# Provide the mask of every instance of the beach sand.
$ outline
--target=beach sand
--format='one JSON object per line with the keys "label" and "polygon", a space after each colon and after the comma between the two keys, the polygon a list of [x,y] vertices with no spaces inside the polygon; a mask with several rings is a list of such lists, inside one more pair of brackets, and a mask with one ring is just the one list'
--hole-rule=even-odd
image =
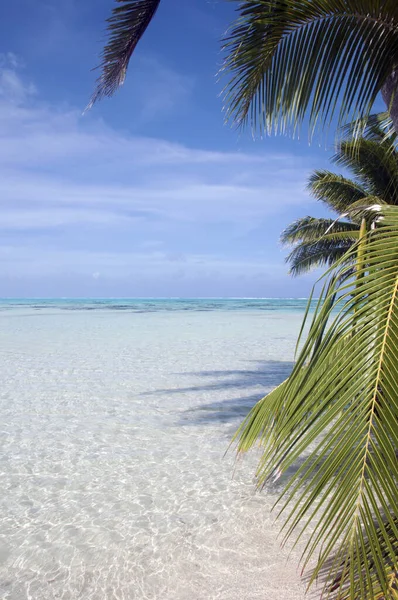
{"label": "beach sand", "polygon": [[301,317],[300,313],[271,311],[145,313],[47,310],[35,311],[27,308],[0,313],[2,335],[0,373],[1,446],[0,461],[0,598],[6,600],[87,600],[299,600],[304,598],[304,585],[299,577],[298,550],[282,549],[274,514],[270,514],[278,489],[256,492],[253,480],[256,458],[250,455],[234,468],[234,452],[224,455],[233,432],[254,402],[289,374]]}

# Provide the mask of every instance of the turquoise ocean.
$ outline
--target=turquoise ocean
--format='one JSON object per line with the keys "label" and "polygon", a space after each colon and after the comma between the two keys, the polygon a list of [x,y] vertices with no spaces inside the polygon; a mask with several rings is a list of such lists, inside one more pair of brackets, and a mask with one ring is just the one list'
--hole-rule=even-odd
{"label": "turquoise ocean", "polygon": [[93,299],[87,298],[36,298],[28,299],[9,298],[0,300],[0,309],[6,310],[25,307],[35,309],[57,308],[63,310],[115,310],[135,312],[178,311],[195,311],[230,310],[234,311],[245,310],[280,311],[294,311],[303,312],[307,305],[308,300],[304,298],[201,298],[194,299],[190,298],[122,298]]}

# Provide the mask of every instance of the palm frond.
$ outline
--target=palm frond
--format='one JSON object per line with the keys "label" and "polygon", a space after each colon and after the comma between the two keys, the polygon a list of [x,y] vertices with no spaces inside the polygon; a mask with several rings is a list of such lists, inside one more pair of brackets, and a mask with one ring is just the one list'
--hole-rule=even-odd
{"label": "palm frond", "polygon": [[304,242],[298,243],[285,259],[290,266],[289,274],[296,276],[324,266],[331,266],[344,256],[358,237],[358,230],[355,236],[355,232],[341,234],[331,235],[329,239],[325,236],[314,242]]}
{"label": "palm frond", "polygon": [[368,190],[358,182],[326,170],[315,170],[309,179],[308,189],[313,197],[323,202],[326,206],[334,211],[338,214],[343,214],[351,204],[369,195]]}
{"label": "palm frond", "polygon": [[378,217],[375,214],[375,206],[384,206],[388,204],[378,196],[369,196],[355,202],[348,207],[345,214],[351,220],[357,222],[361,222],[365,221],[366,225],[366,230],[370,230],[374,227]]}
{"label": "palm frond", "polygon": [[343,126],[341,130],[342,135],[348,137],[348,139],[358,139],[361,137],[365,137],[368,139],[379,142],[387,142],[391,143],[391,151],[395,148],[397,140],[397,134],[395,131],[393,122],[389,113],[386,112],[370,114],[366,119],[359,119]]}
{"label": "palm frond", "polygon": [[[387,586],[391,594],[388,598],[394,598],[394,600],[398,597],[398,573],[394,565],[389,561],[389,549],[392,548],[396,556],[398,556],[398,541],[395,532],[398,528],[398,519],[395,515],[394,520],[395,528],[391,527],[387,521],[382,528],[377,528],[376,534],[378,545],[382,552],[381,557],[386,574]],[[367,570],[373,582],[374,596],[373,600],[385,600],[384,594],[377,580],[377,566],[372,557],[373,545],[370,540],[365,538],[363,550],[362,569],[363,571]],[[329,586],[329,593],[333,593],[339,590],[342,598],[350,599],[350,592],[349,585],[342,578],[343,572],[341,572]],[[385,539],[386,535],[389,542],[387,544]]]}
{"label": "palm frond", "polygon": [[[321,218],[315,218],[310,216],[306,216],[295,221],[282,231],[280,238],[281,243],[285,245],[292,244],[299,242],[305,242],[310,243],[318,240],[330,230],[332,234],[342,232],[350,234],[352,232],[358,232],[358,226],[350,222]],[[351,238],[355,239],[355,233]]]}
{"label": "palm frond", "polygon": [[116,0],[116,5],[113,9],[111,17],[107,20],[109,38],[102,54],[102,60],[100,65],[101,73],[97,81],[97,85],[89,103],[88,109],[98,100],[106,96],[112,96],[121,84],[123,84],[130,59],[137,45],[155,14],[161,0]]}
{"label": "palm frond", "polygon": [[240,125],[250,119],[254,130],[277,132],[291,129],[294,133],[308,115],[311,135],[315,129],[329,124],[336,114],[339,127],[348,121],[368,117],[379,92],[398,62],[398,10],[396,0],[379,0],[363,2],[356,0],[245,0],[238,5],[239,17],[224,41],[225,60],[222,71],[230,74],[230,80],[225,89],[225,103],[228,108],[227,115]]}
{"label": "palm frond", "polygon": [[394,145],[390,140],[385,141],[365,138],[361,138],[358,140],[346,140],[342,141],[333,159],[337,165],[346,167],[352,171],[361,185],[367,190],[369,195],[379,196],[386,202],[390,204],[398,204],[398,153]]}
{"label": "palm frond", "polygon": [[[304,566],[316,555],[317,562],[312,581],[326,568],[329,593],[334,583],[338,599],[349,598],[397,600],[398,548],[398,496],[396,492],[398,479],[398,208],[391,206],[375,207],[377,227],[363,236],[325,277],[319,301],[311,322],[309,333],[291,375],[283,384],[254,407],[238,433],[238,449],[243,451],[260,442],[265,450],[256,474],[260,485],[284,472],[304,455],[304,461],[284,489],[282,515],[289,509],[283,529],[287,537],[301,529],[297,536],[307,535]],[[356,279],[343,281],[357,255],[359,245],[365,250],[357,266]]]}

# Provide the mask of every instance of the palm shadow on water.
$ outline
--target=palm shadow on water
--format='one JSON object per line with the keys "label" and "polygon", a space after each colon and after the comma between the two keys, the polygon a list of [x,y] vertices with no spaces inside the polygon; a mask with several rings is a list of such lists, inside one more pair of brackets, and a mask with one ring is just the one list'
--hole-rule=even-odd
{"label": "palm shadow on water", "polygon": [[[225,451],[234,453],[234,447],[229,448],[229,442],[240,424],[257,401],[272,390],[289,376],[294,366],[292,361],[247,361],[250,365],[247,369],[215,370],[210,370],[187,373],[181,376],[193,376],[203,378],[203,383],[194,386],[156,390],[156,394],[162,394],[167,395],[199,392],[225,391],[225,399],[198,405],[179,413],[180,417],[179,425],[192,426],[204,424],[220,423],[228,425],[224,430],[226,438]],[[257,482],[253,474],[253,494],[261,490],[266,493],[270,493],[275,501],[281,494],[286,484],[302,465],[307,458],[303,456],[296,460],[276,482],[273,478],[265,484],[264,488],[257,488]],[[310,588],[308,595],[309,600],[319,600],[319,586],[325,585],[326,577],[322,571],[318,579],[318,584]],[[276,520],[278,512],[282,505],[278,503],[273,512],[277,528],[283,526],[284,516]],[[308,568],[305,572],[303,578],[304,583],[308,584],[312,569]],[[286,545],[287,550],[291,549],[293,538]],[[250,394],[250,388],[255,388],[259,390]],[[236,475],[231,470],[231,478]],[[282,544],[283,535],[280,539]]]}
{"label": "palm shadow on water", "polygon": [[[246,369],[216,370],[209,370],[183,374],[187,376],[200,377],[204,382],[192,386],[157,390],[155,394],[184,394],[196,392],[200,393],[213,392],[225,392],[225,399],[198,405],[183,412],[181,416],[182,425],[195,425],[216,422],[236,424],[245,417],[256,402],[289,376],[293,367],[293,362],[268,360],[270,361],[248,361],[251,365]],[[254,387],[258,391],[249,393]]]}
{"label": "palm shadow on water", "polygon": [[[156,394],[168,395],[200,392],[225,392],[225,398],[214,402],[199,404],[180,413],[180,425],[191,426],[205,424],[220,423],[231,425],[223,430],[227,440],[225,450],[228,451],[228,444],[240,424],[257,401],[272,390],[289,376],[294,366],[292,361],[248,361],[248,369],[210,370],[186,373],[180,376],[193,376],[202,378],[204,382],[191,386],[156,390]],[[266,493],[270,493],[275,501],[280,497],[287,483],[303,464],[307,457],[302,455],[276,480],[272,479],[267,482],[263,488],[257,488],[257,482],[253,475],[253,492],[261,490]],[[309,600],[319,600],[319,594],[328,581],[328,568],[331,564],[332,557],[319,574],[315,585],[311,586],[307,596]],[[283,526],[285,513],[281,515],[280,519],[275,519],[282,505],[279,501],[273,512],[277,528]],[[302,575],[303,582],[307,586],[311,577],[313,567],[308,566]],[[287,551],[291,550],[294,539],[294,535],[286,544]],[[331,592],[330,599],[335,600],[335,595]],[[259,391],[249,393],[254,388]],[[232,455],[235,447],[230,447]],[[282,547],[283,534],[280,538]]]}
{"label": "palm shadow on water", "polygon": [[[237,422],[245,417],[258,400],[287,378],[293,369],[293,362],[271,361],[252,361],[256,364],[247,369],[215,371],[204,371],[196,373],[205,379],[214,378],[215,382],[199,386],[194,389],[206,391],[217,390],[225,390],[229,396],[233,397],[204,404],[186,411],[183,418],[186,423],[196,424],[203,423],[210,423],[216,421],[224,423]],[[249,392],[251,388],[261,388],[254,393],[235,394],[241,391]]]}

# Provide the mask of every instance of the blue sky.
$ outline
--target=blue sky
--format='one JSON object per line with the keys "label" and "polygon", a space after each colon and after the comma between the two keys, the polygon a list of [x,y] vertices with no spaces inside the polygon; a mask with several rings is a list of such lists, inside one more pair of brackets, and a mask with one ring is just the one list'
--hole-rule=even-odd
{"label": "blue sky", "polygon": [[224,124],[219,84],[215,75],[221,63],[219,40],[233,16],[234,4],[220,0],[164,0],[131,64],[126,82],[114,99],[103,101],[83,115],[97,76],[91,69],[97,64],[104,33],[104,21],[113,6],[113,0],[14,0],[3,7],[0,28],[0,295],[5,297],[112,296],[306,296],[316,275],[293,279],[288,276],[278,234],[290,221],[307,214],[321,215],[326,213],[305,191],[306,180],[314,168],[327,168],[333,148],[282,137],[253,141],[249,131],[239,132]]}

